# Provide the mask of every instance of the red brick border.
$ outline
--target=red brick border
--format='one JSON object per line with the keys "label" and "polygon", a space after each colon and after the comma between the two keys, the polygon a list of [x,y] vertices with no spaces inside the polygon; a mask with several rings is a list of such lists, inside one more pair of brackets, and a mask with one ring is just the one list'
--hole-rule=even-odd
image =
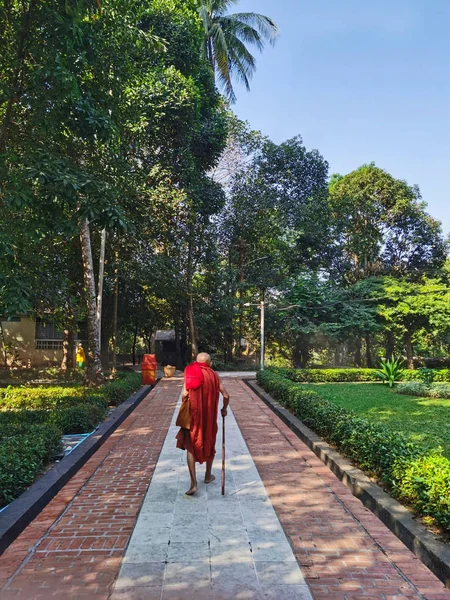
{"label": "red brick border", "polygon": [[162,447],[181,389],[181,379],[160,382],[74,477],[64,487],[38,516],[9,547],[1,557],[0,570],[0,599],[5,600],[16,598],[31,600],[45,600],[57,598],[68,600],[93,598],[107,600],[112,585],[116,577],[139,511]]}
{"label": "red brick border", "polygon": [[429,600],[450,600],[450,592],[387,528],[381,521],[362,505],[329,469],[242,381],[227,381],[227,388],[231,395],[233,411],[280,520],[291,543],[316,600],[351,600],[359,598],[385,600],[397,600],[409,598],[425,598]]}

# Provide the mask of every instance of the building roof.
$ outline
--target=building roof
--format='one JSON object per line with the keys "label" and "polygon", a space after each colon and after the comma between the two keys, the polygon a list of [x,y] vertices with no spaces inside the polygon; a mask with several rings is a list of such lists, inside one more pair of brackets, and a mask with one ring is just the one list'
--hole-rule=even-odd
{"label": "building roof", "polygon": [[158,330],[155,335],[155,341],[175,341],[175,330]]}

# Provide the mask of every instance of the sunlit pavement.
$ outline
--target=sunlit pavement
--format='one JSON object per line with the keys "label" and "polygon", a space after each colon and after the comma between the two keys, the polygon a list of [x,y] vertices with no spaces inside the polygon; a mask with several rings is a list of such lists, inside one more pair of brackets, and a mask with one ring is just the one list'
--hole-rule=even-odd
{"label": "sunlit pavement", "polygon": [[[186,497],[185,492],[190,486],[185,454],[176,448],[174,441],[178,429],[175,425],[175,414],[125,556],[112,599],[143,597],[150,599],[171,598],[262,598],[310,600],[312,597],[242,436],[231,411],[226,419],[226,447],[227,459],[225,496],[221,494],[221,461],[222,429],[220,425],[217,443],[218,452],[214,465],[215,481],[207,485],[202,482],[195,497]],[[198,468],[199,483],[203,478],[205,466]]]}
{"label": "sunlit pavement", "polygon": [[[450,593],[374,515],[368,511],[306,446],[256,396],[235,374],[226,380],[234,415],[227,416],[227,474],[225,498],[221,496],[220,476],[221,440],[217,440],[216,481],[208,486],[201,484],[197,498],[185,497],[189,482],[184,453],[175,448],[173,420],[182,385],[181,377],[162,381],[147,397],[0,558],[0,598],[36,600],[52,598],[122,600],[182,598],[200,599],[291,599],[306,598],[346,600],[365,598],[388,600],[412,598],[432,600],[450,599]],[[199,482],[204,470],[199,468]]]}

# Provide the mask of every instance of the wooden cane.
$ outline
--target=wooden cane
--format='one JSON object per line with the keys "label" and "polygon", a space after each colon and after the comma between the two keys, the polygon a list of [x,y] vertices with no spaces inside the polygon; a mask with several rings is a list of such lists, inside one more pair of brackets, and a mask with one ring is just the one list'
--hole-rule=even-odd
{"label": "wooden cane", "polygon": [[226,417],[222,416],[222,495],[226,494],[225,493],[225,418]]}

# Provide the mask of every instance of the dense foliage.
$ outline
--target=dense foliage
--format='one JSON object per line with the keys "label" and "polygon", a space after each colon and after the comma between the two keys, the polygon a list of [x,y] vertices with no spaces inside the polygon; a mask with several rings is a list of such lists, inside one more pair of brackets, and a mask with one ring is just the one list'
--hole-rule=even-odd
{"label": "dense foliage", "polygon": [[66,388],[50,387],[46,388],[12,387],[0,390],[0,508],[21,494],[34,480],[48,462],[58,454],[62,434],[86,433],[92,431],[105,416],[109,406],[116,406],[125,400],[140,387],[140,375],[132,373],[93,391],[82,386]]}
{"label": "dense foliage", "polygon": [[403,434],[359,416],[352,411],[334,404],[313,391],[306,389],[304,385],[293,382],[279,374],[270,370],[258,372],[258,381],[265,390],[290,410],[319,435],[335,446],[364,470],[379,479],[393,495],[410,505],[419,515],[431,518],[446,532],[450,532],[450,460],[437,451],[427,452],[418,445],[409,442]]}
{"label": "dense foliage", "polygon": [[[299,134],[277,145],[235,117],[216,87],[215,76],[233,98],[232,74],[246,82],[256,66],[249,50],[274,40],[278,30],[269,17],[253,13],[228,13],[234,3],[227,0],[131,0],[22,2],[11,0],[0,11],[0,33],[4,42],[0,59],[0,317],[26,314],[51,318],[64,333],[64,368],[70,367],[74,336],[82,321],[87,322],[87,384],[102,383],[101,355],[105,364],[110,353],[132,355],[153,350],[157,329],[174,329],[176,364],[180,368],[199,350],[206,350],[225,363],[253,362],[259,346],[259,301],[265,300],[267,358],[278,366],[377,367],[380,358],[404,357],[406,367],[443,366],[450,351],[450,298],[448,246],[439,223],[428,214],[418,187],[397,178],[374,164],[366,164],[345,175],[330,175],[326,157],[306,147]],[[0,325],[3,364],[13,361],[14,349],[7,348]]]}

